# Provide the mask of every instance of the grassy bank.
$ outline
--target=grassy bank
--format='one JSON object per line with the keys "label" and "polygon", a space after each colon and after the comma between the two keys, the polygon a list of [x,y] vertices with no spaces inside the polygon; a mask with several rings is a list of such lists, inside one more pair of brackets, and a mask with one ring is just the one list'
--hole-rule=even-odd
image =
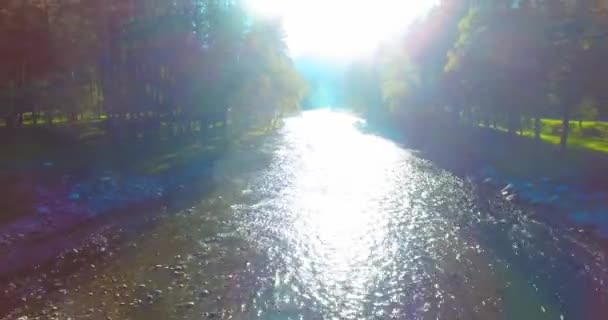
{"label": "grassy bank", "polygon": [[176,172],[181,172],[197,162],[203,165],[219,157],[226,144],[219,135],[204,135],[198,131],[189,132],[174,136],[169,133],[139,138],[133,137],[119,141],[112,140],[100,125],[88,124],[81,124],[76,126],[18,128],[18,130],[0,129],[0,193],[1,223],[12,221],[17,218],[36,214],[43,210],[85,201],[82,194],[72,194],[75,186],[83,183],[88,184],[94,193],[102,194],[112,188],[122,188],[129,191],[150,188],[145,182],[146,176],[155,179],[171,176]]}
{"label": "grassy bank", "polygon": [[[571,121],[569,126],[568,147],[572,149],[580,149],[599,152],[608,154],[608,122],[592,121]],[[541,140],[549,144],[556,145],[560,145],[562,121],[557,119],[541,119],[542,126],[541,131]],[[523,136],[530,138],[534,138],[534,130],[530,125],[517,133]],[[498,130],[505,132],[507,128],[499,127]]]}
{"label": "grassy bank", "polygon": [[102,122],[79,122],[79,123],[50,126],[43,125],[18,128],[0,128],[0,170],[9,171],[34,169],[43,165],[69,171],[93,169],[100,167],[121,168],[139,173],[158,173],[160,167],[170,168],[174,163],[185,162],[202,150],[211,151],[221,147],[225,133],[222,127],[203,128],[192,123],[163,123],[152,131],[145,128],[127,128],[119,132],[108,132],[109,128]]}
{"label": "grassy bank", "polygon": [[[507,176],[531,180],[543,178],[588,186],[595,189],[608,187],[608,143],[600,139],[593,139],[580,134],[578,130],[573,130],[567,154],[559,153],[559,135],[551,130],[558,122],[554,120],[544,120],[543,139],[539,142],[532,139],[534,132],[525,129],[522,135],[510,136],[504,131],[481,127],[437,123],[421,125],[414,122],[407,126],[400,125],[415,147],[420,149],[433,160],[450,169],[465,173],[478,170],[488,165]],[[596,128],[608,131],[608,124],[597,122],[583,123],[583,127]],[[578,121],[571,124],[578,127]]]}
{"label": "grassy bank", "polygon": [[277,119],[266,126],[237,131],[226,131],[224,127],[179,129],[164,126],[159,130],[145,134],[134,132],[120,140],[107,133],[104,126],[97,124],[84,124],[60,126],[45,126],[0,130],[0,195],[0,209],[0,223],[11,221],[21,217],[49,211],[58,206],[87,203],[99,206],[106,206],[113,201],[117,203],[140,200],[151,195],[156,197],[158,188],[167,191],[199,179],[232,148],[251,145],[260,137],[268,134],[282,125]]}

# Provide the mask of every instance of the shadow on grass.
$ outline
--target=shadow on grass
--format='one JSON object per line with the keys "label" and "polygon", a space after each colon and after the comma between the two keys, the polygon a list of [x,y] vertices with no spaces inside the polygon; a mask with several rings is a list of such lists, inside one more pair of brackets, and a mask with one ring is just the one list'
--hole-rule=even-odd
{"label": "shadow on grass", "polygon": [[[582,127],[579,126],[578,122],[570,124],[571,131],[568,138],[568,147],[572,149],[583,149],[583,151],[588,151],[599,152],[608,154],[608,124],[601,122],[584,122]],[[543,119],[543,129],[541,133],[541,140],[547,143],[555,145],[559,145],[561,140],[561,121],[557,122],[554,120]],[[523,136],[530,139],[534,137],[534,133],[532,129],[527,129],[523,131]],[[585,136],[582,130],[593,130],[599,136]],[[506,131],[504,128],[500,131]]]}

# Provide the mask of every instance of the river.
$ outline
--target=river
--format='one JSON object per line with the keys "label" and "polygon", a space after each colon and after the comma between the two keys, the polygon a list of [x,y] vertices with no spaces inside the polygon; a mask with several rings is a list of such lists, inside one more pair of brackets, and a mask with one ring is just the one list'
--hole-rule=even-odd
{"label": "river", "polygon": [[[504,200],[499,192],[484,191],[474,183],[442,169],[391,140],[359,130],[362,120],[349,115],[328,111],[315,111],[287,119],[282,130],[258,143],[232,151],[214,165],[214,189],[200,196],[191,208],[174,212],[170,208],[158,213],[145,227],[134,228],[117,247],[102,247],[105,259],[65,272],[47,272],[42,277],[54,285],[31,295],[7,319],[384,319],[608,319],[608,266],[602,253],[568,233],[533,219],[533,209]],[[5,289],[11,291],[36,281],[34,275]],[[80,260],[77,252],[63,256],[64,261]]]}

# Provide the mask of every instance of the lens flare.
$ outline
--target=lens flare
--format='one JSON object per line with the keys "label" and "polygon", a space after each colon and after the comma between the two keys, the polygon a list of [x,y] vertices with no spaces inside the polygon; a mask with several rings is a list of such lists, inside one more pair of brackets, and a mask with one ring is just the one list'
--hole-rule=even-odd
{"label": "lens flare", "polygon": [[405,31],[412,22],[423,16],[436,4],[437,0],[378,0],[374,1],[330,0],[248,0],[248,5],[253,13],[263,16],[280,17],[283,21],[291,54],[295,57],[306,56],[312,56],[342,60],[349,60],[363,57],[372,53],[381,44],[395,38]]}

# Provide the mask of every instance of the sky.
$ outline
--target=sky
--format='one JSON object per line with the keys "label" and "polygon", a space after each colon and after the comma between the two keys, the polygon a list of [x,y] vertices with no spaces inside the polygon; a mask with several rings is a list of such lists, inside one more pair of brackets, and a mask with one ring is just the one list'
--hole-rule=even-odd
{"label": "sky", "polygon": [[278,17],[282,19],[287,38],[288,47],[293,58],[313,57],[345,62],[365,57],[373,53],[379,45],[397,37],[416,19],[424,16],[438,0],[248,0],[248,5],[255,13],[263,16]]}

